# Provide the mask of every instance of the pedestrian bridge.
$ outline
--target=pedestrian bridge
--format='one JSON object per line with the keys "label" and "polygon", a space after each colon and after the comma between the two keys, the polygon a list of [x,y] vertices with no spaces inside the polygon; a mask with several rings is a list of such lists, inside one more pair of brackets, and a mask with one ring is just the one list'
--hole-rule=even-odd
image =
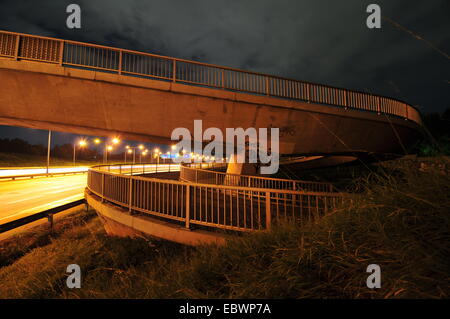
{"label": "pedestrian bridge", "polygon": [[280,153],[307,156],[361,155],[374,154],[382,156],[388,154],[404,154],[405,150],[416,141],[421,129],[420,113],[412,106],[402,101],[365,92],[360,92],[215,65],[139,52],[65,40],[0,31],[0,124],[105,136],[118,135],[125,139],[169,143],[172,130],[178,127],[185,127],[193,131],[194,120],[203,119],[203,128],[216,127],[224,132],[226,128],[267,128],[280,127]]}
{"label": "pedestrian bridge", "polygon": [[[339,163],[366,155],[386,156],[403,154],[419,137],[422,125],[419,112],[412,106],[402,101],[382,96],[215,65],[139,52],[65,40],[0,31],[0,124],[105,136],[117,135],[124,139],[168,143],[173,129],[183,127],[193,132],[194,120],[202,119],[204,128],[214,127],[224,131],[228,128],[280,128],[280,153],[302,161],[306,157],[322,160],[337,158]],[[124,236],[150,235],[186,244],[195,245],[208,242],[223,243],[230,233],[266,230],[280,220],[293,220],[300,223],[311,221],[339,206],[349,196],[338,192],[329,184],[230,174],[220,171],[224,166],[206,167],[202,164],[165,167],[153,164],[137,166],[124,165],[95,167],[88,171],[88,182],[85,195],[88,203],[97,211],[109,233]],[[180,173],[171,172],[178,166]]]}

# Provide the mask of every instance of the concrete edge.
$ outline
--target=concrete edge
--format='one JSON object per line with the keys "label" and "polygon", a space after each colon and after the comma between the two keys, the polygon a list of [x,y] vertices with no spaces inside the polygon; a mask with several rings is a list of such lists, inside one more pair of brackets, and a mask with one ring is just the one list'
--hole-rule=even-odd
{"label": "concrete edge", "polygon": [[200,230],[192,231],[171,223],[158,220],[149,216],[139,216],[130,214],[127,210],[107,202],[102,203],[99,197],[86,190],[85,197],[88,205],[95,210],[101,219],[108,234],[121,237],[144,237],[148,236],[175,242],[186,245],[197,246],[207,244],[213,244],[222,245],[226,244],[226,240],[229,236],[222,234]]}

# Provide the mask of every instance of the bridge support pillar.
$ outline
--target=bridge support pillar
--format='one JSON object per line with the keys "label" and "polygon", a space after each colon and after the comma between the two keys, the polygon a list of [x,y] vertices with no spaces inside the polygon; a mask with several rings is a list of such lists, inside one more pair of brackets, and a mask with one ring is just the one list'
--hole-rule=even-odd
{"label": "bridge support pillar", "polygon": [[[235,155],[231,155],[230,160],[228,163],[226,174],[243,175],[248,175],[252,176],[254,175],[258,175],[258,164],[254,163],[238,163]],[[248,186],[244,177],[238,177],[234,176],[226,175],[225,180],[225,185],[234,186]]]}
{"label": "bridge support pillar", "polygon": [[227,166],[227,170],[226,173],[228,174],[249,175],[257,175],[258,173],[257,168],[258,170],[258,165],[255,163],[238,163],[236,157],[236,155],[231,155],[230,160]]}

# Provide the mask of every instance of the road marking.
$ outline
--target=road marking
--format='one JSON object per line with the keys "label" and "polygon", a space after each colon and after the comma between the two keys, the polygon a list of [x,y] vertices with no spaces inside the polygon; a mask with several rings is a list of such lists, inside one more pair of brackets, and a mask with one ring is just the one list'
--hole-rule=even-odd
{"label": "road marking", "polygon": [[51,192],[48,194],[54,194],[68,191],[78,189],[82,188],[81,189],[82,192],[85,186],[84,185],[80,185],[75,187],[69,188],[65,188],[58,191]]}
{"label": "road marking", "polygon": [[[13,201],[7,202],[6,201],[5,205],[9,205],[27,201],[29,201],[33,200],[47,197],[49,195],[65,192],[80,188],[81,187],[76,187],[74,188],[70,188],[64,189],[54,192],[49,192],[43,193],[37,196],[28,197]],[[80,194],[84,193],[83,192],[83,188],[80,189]]]}
{"label": "road marking", "polygon": [[84,195],[76,194],[59,200],[48,203],[30,208],[7,216],[2,218],[0,218],[0,221],[11,219],[13,220],[18,218],[16,218],[12,219],[11,217],[22,215],[26,215],[30,213],[38,212],[55,207],[60,206],[66,203],[81,199],[85,196]]}
{"label": "road marking", "polygon": [[[40,189],[40,194],[36,196],[27,197],[12,201],[8,201],[4,202],[5,205],[9,205],[32,200],[42,198],[52,194],[56,194],[58,193],[65,192],[77,189],[81,189],[80,190],[82,194],[84,187],[85,186],[81,184],[79,185],[74,187],[61,189],[61,186],[56,186],[44,189]],[[53,190],[51,189],[60,189],[57,191],[50,191],[48,190]],[[26,196],[26,194],[25,194],[21,194],[19,195]]]}

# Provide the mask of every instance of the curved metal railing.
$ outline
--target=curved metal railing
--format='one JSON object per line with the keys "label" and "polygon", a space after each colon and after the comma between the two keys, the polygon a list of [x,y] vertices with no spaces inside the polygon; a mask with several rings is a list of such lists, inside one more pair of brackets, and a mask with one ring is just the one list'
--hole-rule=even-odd
{"label": "curved metal railing", "polygon": [[180,168],[180,180],[188,182],[221,185],[246,187],[257,188],[300,191],[325,192],[336,192],[332,184],[323,182],[316,182],[296,180],[244,175],[221,172],[205,169],[199,164],[182,164]]}
{"label": "curved metal railing", "polygon": [[137,168],[127,163],[121,168],[116,165],[109,165],[91,168],[88,172],[87,190],[100,197],[102,201],[108,201],[124,208],[130,212],[146,214],[184,224],[188,228],[192,225],[198,225],[213,228],[240,231],[251,231],[271,228],[272,224],[280,220],[290,219],[302,223],[319,217],[339,205],[346,196],[341,193],[302,191],[237,186],[219,185],[203,183],[196,183],[134,175],[141,171],[147,174],[159,172],[168,172],[170,168],[155,164],[139,164]]}
{"label": "curved metal railing", "polygon": [[281,77],[210,64],[116,48],[73,41],[17,33],[0,31],[0,57],[37,61],[62,65],[70,67],[79,67],[127,75],[139,76],[187,84],[204,86],[208,87],[290,99],[355,109],[397,116],[421,124],[420,112],[412,106],[402,101],[382,96],[319,84],[289,79]]}

